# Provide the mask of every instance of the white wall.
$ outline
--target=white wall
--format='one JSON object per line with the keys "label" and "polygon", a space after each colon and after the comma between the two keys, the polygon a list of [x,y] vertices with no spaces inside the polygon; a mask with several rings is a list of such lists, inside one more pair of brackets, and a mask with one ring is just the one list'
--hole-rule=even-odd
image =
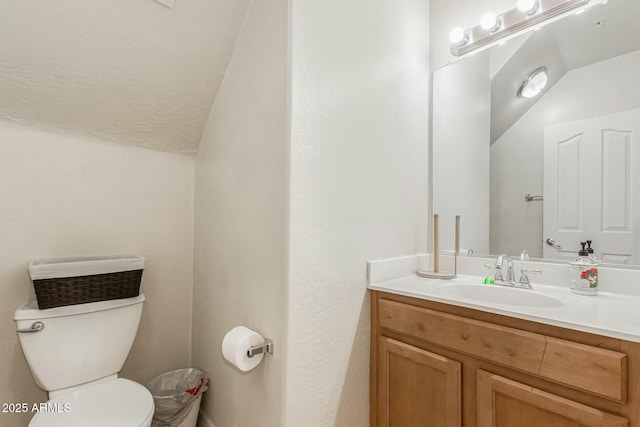
{"label": "white wall", "polygon": [[[49,133],[6,122],[0,122],[0,233],[0,359],[0,402],[46,402],[46,394],[38,389],[32,379],[18,341],[12,312],[21,304],[35,298],[27,271],[27,264],[33,258],[48,256],[104,254],[138,254],[147,258],[142,287],[147,298],[137,340],[121,375],[144,383],[159,373],[190,365],[190,332],[191,328],[193,191],[194,157],[190,155],[165,153],[98,140]],[[24,416],[0,413],[0,424],[4,427],[24,427],[30,415]]]}
{"label": "white wall", "polygon": [[622,111],[640,107],[640,87],[637,83],[637,77],[640,73],[640,50],[632,53],[570,71],[557,83],[491,147],[491,231],[492,253],[496,251],[517,254],[526,248],[532,256],[541,257],[543,237],[542,202],[524,202],[524,194],[543,194],[543,164],[544,126]]}
{"label": "white wall", "polygon": [[369,303],[366,287],[366,260],[427,250],[429,79],[429,13],[427,0],[388,0],[372,3],[364,0],[342,1],[292,0],[291,5],[292,119],[289,255],[289,320],[285,425],[293,427],[368,427],[369,351]]}
{"label": "white wall", "polygon": [[440,251],[453,250],[455,243],[455,215],[461,215],[460,245],[463,252],[471,249],[477,254],[489,254],[489,174],[491,104],[490,58],[488,52],[483,53],[448,66],[433,73],[433,120],[432,129],[433,181],[432,198],[433,212],[440,215]]}
{"label": "white wall", "polygon": [[[195,230],[195,273],[193,319],[193,363],[211,373],[210,391],[205,395],[203,410],[207,419],[218,427],[282,426],[283,360],[286,350],[285,342],[286,290],[285,262],[287,163],[287,0],[262,0],[252,2],[222,86],[208,121],[197,158]],[[276,356],[267,356],[259,367],[248,373],[241,373],[222,358],[221,345],[225,333],[237,325],[245,325],[276,341]]]}

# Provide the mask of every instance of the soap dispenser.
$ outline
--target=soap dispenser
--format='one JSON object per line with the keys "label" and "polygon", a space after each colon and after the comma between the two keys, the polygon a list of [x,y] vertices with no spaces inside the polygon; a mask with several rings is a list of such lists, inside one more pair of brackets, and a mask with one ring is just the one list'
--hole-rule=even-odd
{"label": "soap dispenser", "polygon": [[592,256],[587,248],[586,249],[587,242],[581,242],[582,249],[579,252],[577,258],[570,262],[571,268],[571,275],[570,290],[574,293],[584,295],[597,295],[598,289],[598,268],[597,270],[598,261]]}
{"label": "soap dispenser", "polygon": [[591,247],[592,243],[592,240],[588,240],[586,241],[587,245],[587,251],[590,257],[594,258],[595,257],[594,253],[594,249]]}

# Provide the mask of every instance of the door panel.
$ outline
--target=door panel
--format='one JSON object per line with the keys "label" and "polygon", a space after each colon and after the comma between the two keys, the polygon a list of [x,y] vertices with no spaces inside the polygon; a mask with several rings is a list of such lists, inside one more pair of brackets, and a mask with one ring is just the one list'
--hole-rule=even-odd
{"label": "door panel", "polygon": [[459,363],[438,355],[386,337],[381,337],[379,348],[379,365],[378,426],[383,427],[461,427],[461,368]]}
{"label": "door panel", "polygon": [[604,130],[602,141],[602,169],[601,173],[602,189],[602,212],[603,232],[631,232],[630,216],[631,212],[630,185],[630,154],[632,133],[609,130]]}
{"label": "door panel", "polygon": [[572,137],[565,141],[558,142],[557,148],[558,152],[557,156],[558,160],[558,181],[557,185],[558,195],[558,229],[564,231],[574,230],[581,231],[583,222],[583,214],[582,209],[584,201],[582,199],[584,192],[582,186],[583,182],[582,159],[584,140],[584,135],[580,134]]}

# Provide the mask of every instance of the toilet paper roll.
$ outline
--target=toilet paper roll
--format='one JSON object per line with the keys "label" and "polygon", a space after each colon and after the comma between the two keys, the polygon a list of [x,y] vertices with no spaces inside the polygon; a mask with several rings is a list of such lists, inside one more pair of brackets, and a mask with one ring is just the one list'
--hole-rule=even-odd
{"label": "toilet paper roll", "polygon": [[264,338],[256,332],[244,326],[237,326],[228,332],[225,336],[222,343],[222,352],[225,359],[242,371],[250,371],[259,365],[264,357],[264,353],[258,354],[249,359],[247,352],[250,346],[260,345],[264,342]]}

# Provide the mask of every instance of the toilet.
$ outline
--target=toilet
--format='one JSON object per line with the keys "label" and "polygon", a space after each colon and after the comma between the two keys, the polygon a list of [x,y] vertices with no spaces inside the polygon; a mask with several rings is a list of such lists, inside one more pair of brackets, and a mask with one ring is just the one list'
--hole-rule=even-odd
{"label": "toilet", "polygon": [[25,304],[16,310],[14,316],[22,349],[36,384],[48,393],[49,400],[37,406],[29,427],[150,427],[154,411],[154,403],[150,392],[143,386],[135,382],[118,377],[133,344],[139,324],[145,299],[144,294],[137,297],[75,305],[39,310],[35,301]]}

